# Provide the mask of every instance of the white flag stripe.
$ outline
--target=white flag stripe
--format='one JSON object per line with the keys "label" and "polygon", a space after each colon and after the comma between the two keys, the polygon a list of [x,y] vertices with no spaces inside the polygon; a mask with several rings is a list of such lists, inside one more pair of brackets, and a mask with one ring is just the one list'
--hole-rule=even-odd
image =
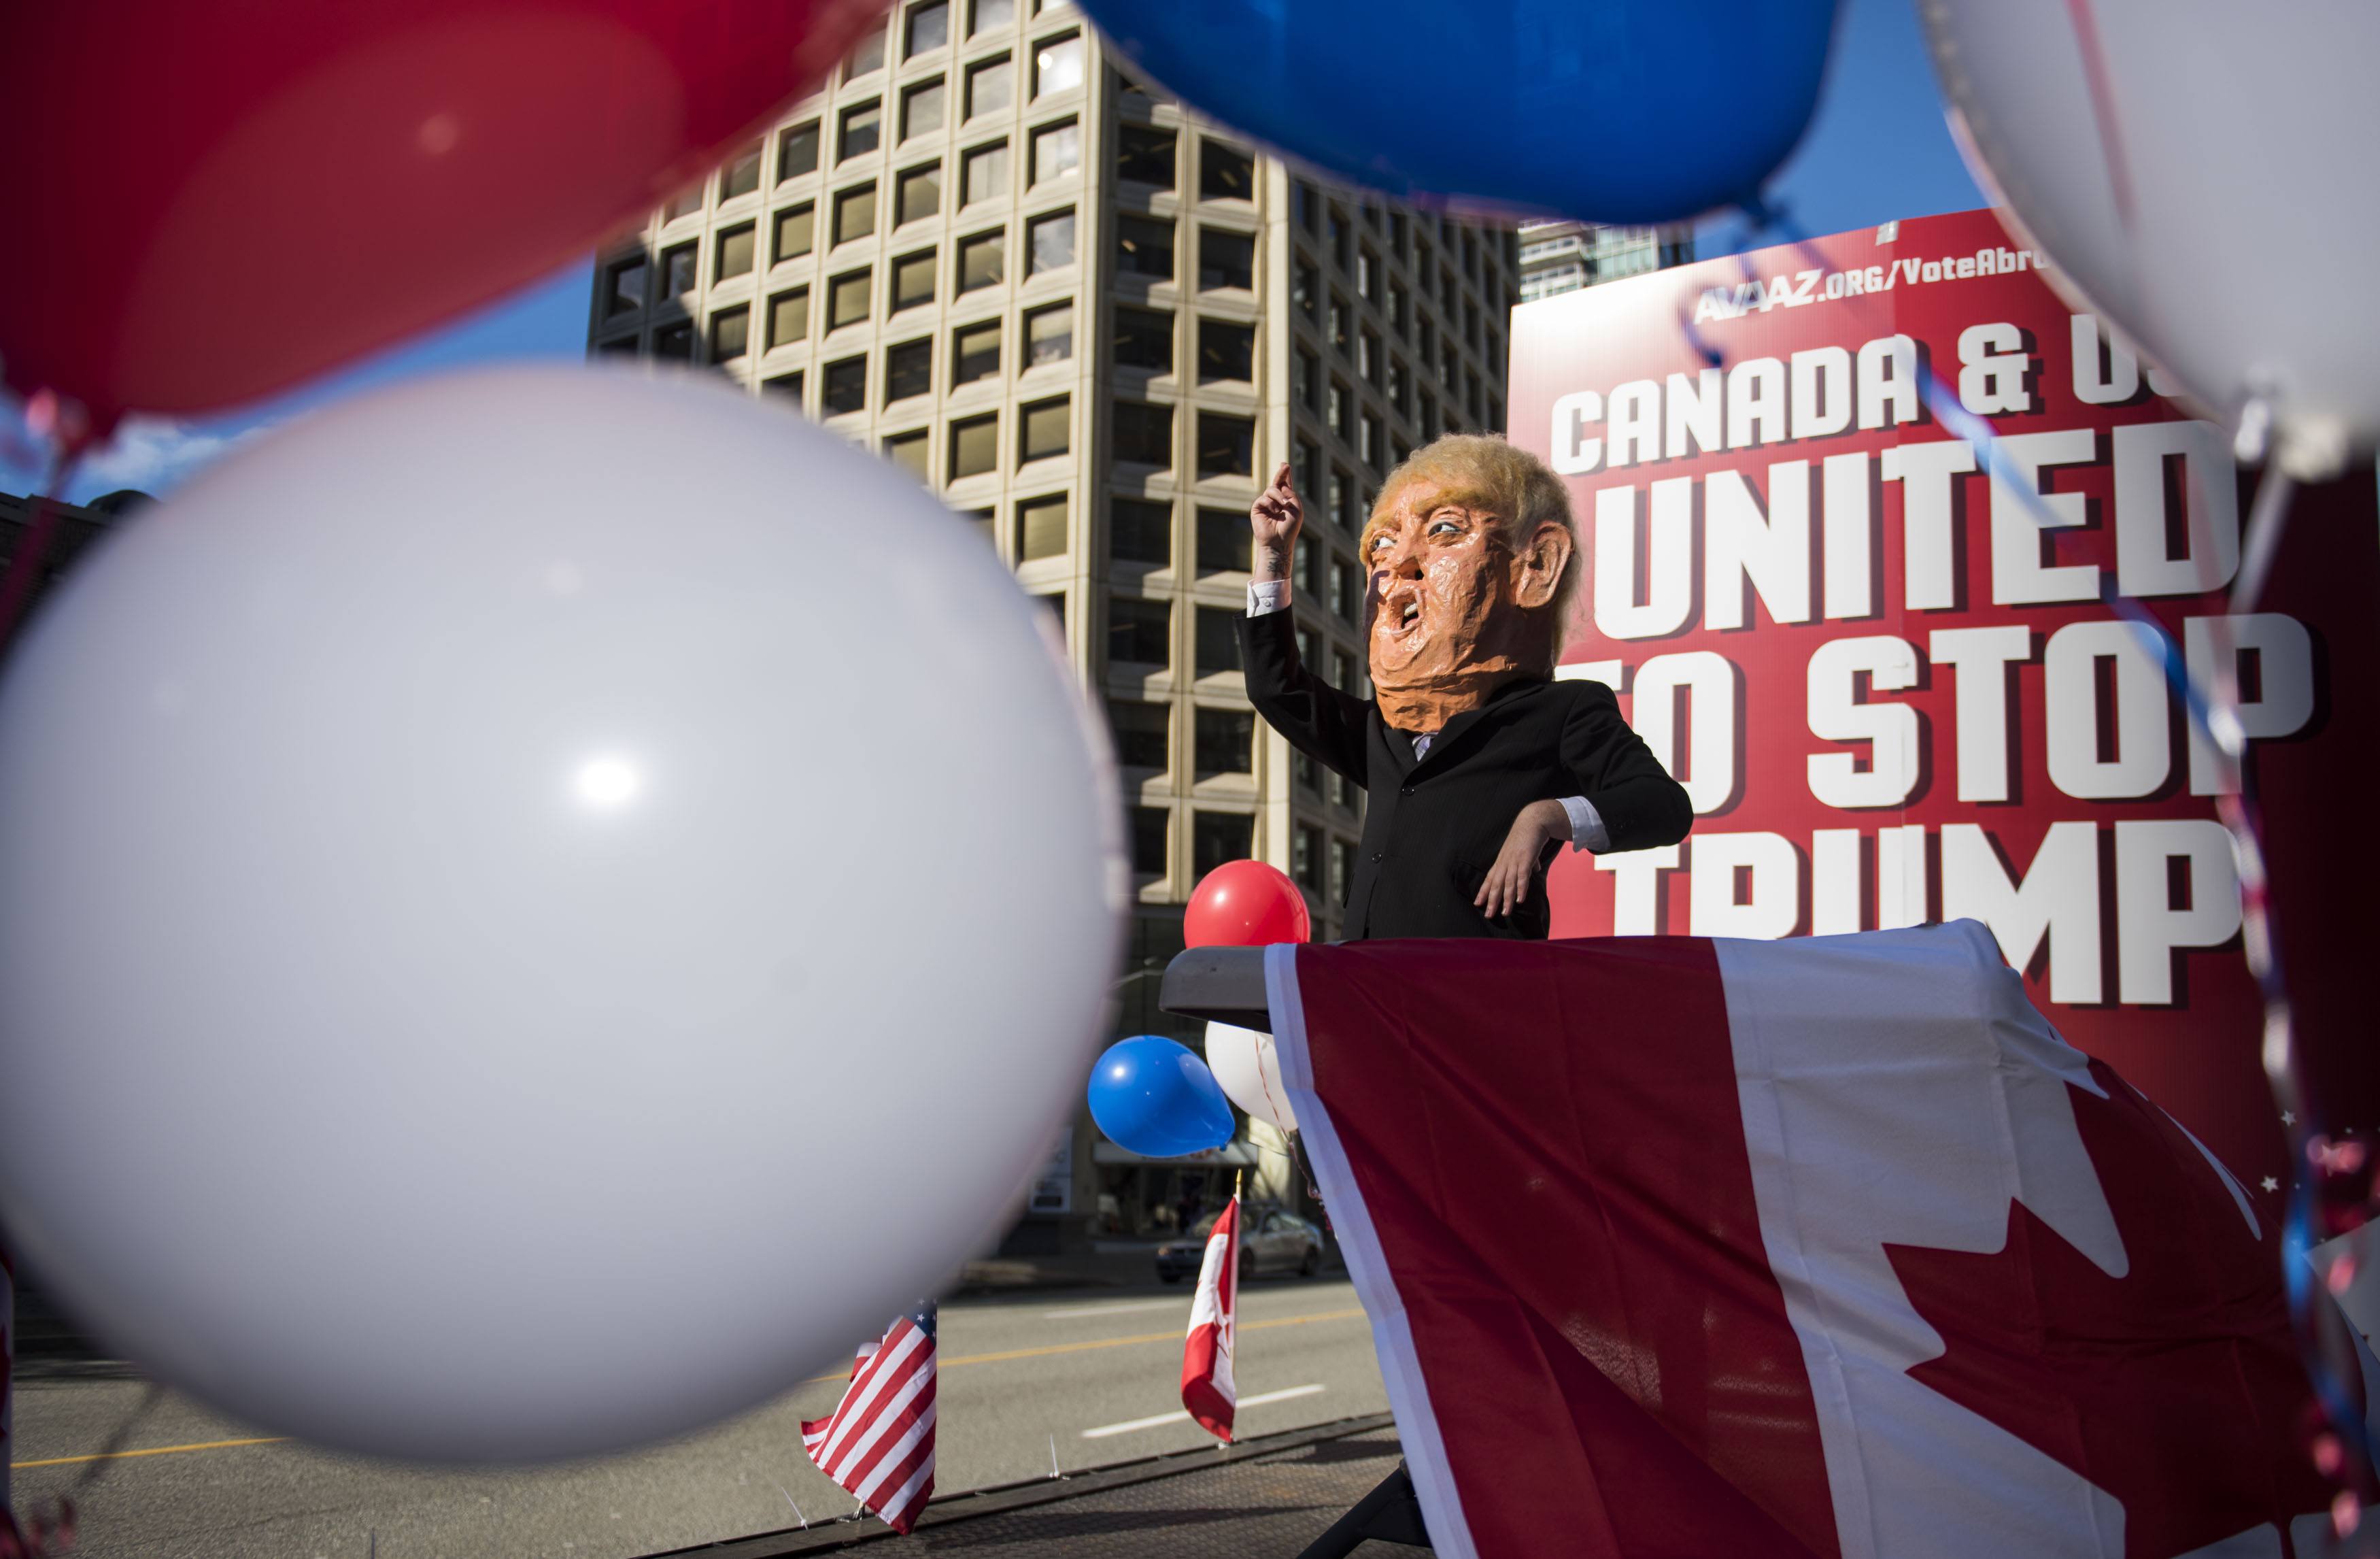
{"label": "white flag stripe", "polygon": [[[890,1478],[905,1466],[919,1442],[933,1432],[938,1405],[930,1403],[879,1460],[861,1486],[851,1491],[859,1499],[871,1504],[877,1504],[875,1495]],[[895,1505],[900,1502],[891,1501],[887,1505]],[[862,1458],[853,1457],[854,1464]]]}
{"label": "white flag stripe", "polygon": [[[1080,1437],[1086,1439],[1099,1439],[1179,1422],[1191,1422],[1190,1415],[1183,1409],[1081,1431]],[[1320,1394],[1326,1390],[1325,1385],[1317,1383],[1283,1389],[1240,1399],[1237,1404],[1238,1408],[1246,1408]]]}
{"label": "white flag stripe", "polygon": [[852,1424],[865,1422],[864,1431],[837,1448],[831,1445],[826,1458],[831,1475],[838,1477],[859,1467],[868,1457],[868,1452],[899,1419],[899,1415],[924,1391],[932,1386],[933,1373],[922,1368],[911,1370],[900,1383],[896,1395],[888,1398],[880,1408],[864,1415],[853,1415],[847,1419],[845,1433]]}
{"label": "white flag stripe", "polygon": [[913,1330],[905,1334],[894,1349],[878,1351],[859,1379],[855,1381],[844,1404],[837,1408],[836,1422],[821,1453],[823,1458],[841,1462],[845,1439],[855,1428],[873,1418],[873,1405],[892,1382],[905,1361],[917,1353],[927,1343],[922,1333]]}
{"label": "white flag stripe", "polygon": [[932,1479],[935,1471],[935,1459],[929,1455],[916,1470],[910,1478],[892,1498],[885,1502],[884,1508],[896,1510],[904,1508],[917,1499],[921,1485]]}

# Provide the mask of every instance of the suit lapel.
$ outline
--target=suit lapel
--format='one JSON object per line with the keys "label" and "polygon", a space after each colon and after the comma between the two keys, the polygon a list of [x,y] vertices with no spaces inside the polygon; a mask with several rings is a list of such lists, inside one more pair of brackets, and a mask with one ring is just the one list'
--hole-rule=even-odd
{"label": "suit lapel", "polygon": [[1531,681],[1511,683],[1497,692],[1485,706],[1455,715],[1434,737],[1427,753],[1417,762],[1408,762],[1407,773],[1436,767],[1453,761],[1459,749],[1468,742],[1489,712],[1516,703],[1535,690],[1551,684]]}

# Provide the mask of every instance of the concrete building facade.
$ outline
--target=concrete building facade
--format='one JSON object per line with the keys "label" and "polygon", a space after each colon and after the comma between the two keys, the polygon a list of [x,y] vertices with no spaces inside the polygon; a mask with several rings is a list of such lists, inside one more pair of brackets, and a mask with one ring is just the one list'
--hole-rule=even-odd
{"label": "concrete building facade", "polygon": [[[1365,685],[1356,535],[1383,476],[1412,448],[1446,431],[1503,428],[1508,313],[1520,296],[1517,249],[1510,230],[1439,218],[1314,181],[1132,79],[1074,6],[1056,0],[909,0],[834,76],[746,151],[597,262],[589,349],[703,364],[905,466],[977,529],[1060,624],[1084,691],[1107,711],[1123,773],[1138,902],[1117,1031],[1197,1034],[1156,1009],[1157,977],[1181,944],[1181,910],[1197,879],[1220,862],[1253,854],[1287,871],[1306,892],[1318,938],[1336,937],[1362,817],[1362,791],[1293,752],[1252,714],[1240,676],[1234,621],[1245,611],[1250,504],[1281,461],[1292,464],[1307,515],[1293,606],[1309,664],[1350,688]],[[1147,1208],[1125,1207],[1087,1127],[1075,1137],[1071,1191],[1049,1190],[1068,1219],[1143,1231]]]}

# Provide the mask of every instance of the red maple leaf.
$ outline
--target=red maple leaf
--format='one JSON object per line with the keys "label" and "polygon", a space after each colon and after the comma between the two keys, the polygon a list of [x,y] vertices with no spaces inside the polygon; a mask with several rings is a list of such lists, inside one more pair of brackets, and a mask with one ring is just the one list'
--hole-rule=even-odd
{"label": "red maple leaf", "polygon": [[2017,1435],[2123,1504],[2126,1559],[2168,1559],[2269,1521],[2287,1532],[2292,1516],[2327,1508],[2334,1491],[2314,1470],[2301,1443],[2312,1395],[2288,1322],[2277,1229],[2268,1218],[2253,1235],[2222,1176],[2172,1120],[2095,1061],[2090,1070],[2107,1096],[2069,1088],[2080,1137],[2097,1173],[2130,1262],[2123,1277],[2111,1277],[2020,1202],[2011,1200],[2005,1246],[1988,1254],[1888,1245],[1886,1250],[1913,1306],[1944,1339],[1944,1353],[1909,1370],[1921,1382]]}

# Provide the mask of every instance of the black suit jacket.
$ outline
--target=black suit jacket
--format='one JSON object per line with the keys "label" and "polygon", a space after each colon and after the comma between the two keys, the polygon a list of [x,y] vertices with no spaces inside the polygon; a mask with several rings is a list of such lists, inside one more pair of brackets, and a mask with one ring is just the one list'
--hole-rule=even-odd
{"label": "black suit jacket", "polygon": [[1587,680],[1527,680],[1506,685],[1484,707],[1453,717],[1417,761],[1408,734],[1387,725],[1376,703],[1337,689],[1300,664],[1292,612],[1281,610],[1240,621],[1245,680],[1252,704],[1293,745],[1368,790],[1368,806],[1358,861],[1345,907],[1348,939],[1410,937],[1546,938],[1550,922],[1543,879],[1559,844],[1541,855],[1527,899],[1509,916],[1492,920],[1472,904],[1518,812],[1531,802],[1583,794],[1599,813],[1615,851],[1674,844],[1686,836],[1694,818],[1688,797],[1624,721],[1609,688]]}

